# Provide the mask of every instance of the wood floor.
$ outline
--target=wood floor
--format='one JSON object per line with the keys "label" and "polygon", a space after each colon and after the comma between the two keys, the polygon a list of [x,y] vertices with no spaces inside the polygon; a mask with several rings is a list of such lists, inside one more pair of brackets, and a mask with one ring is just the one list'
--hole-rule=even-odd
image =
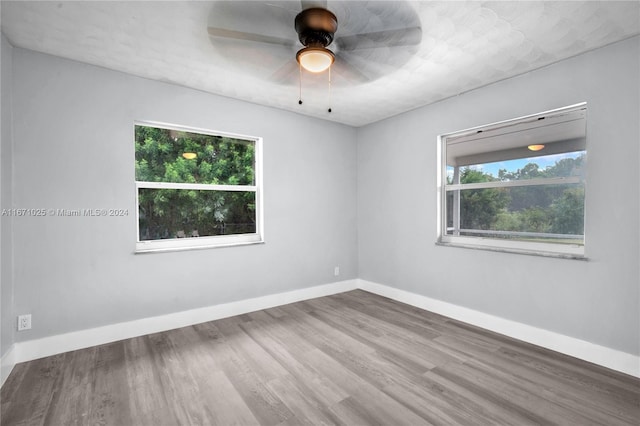
{"label": "wood floor", "polygon": [[362,291],[357,291],[326,297],[31,361],[17,365],[1,390],[1,425],[199,425],[203,424],[238,425],[303,425],[307,424],[384,425],[458,424],[491,425],[565,424],[638,425],[640,421],[640,385],[638,379]]}

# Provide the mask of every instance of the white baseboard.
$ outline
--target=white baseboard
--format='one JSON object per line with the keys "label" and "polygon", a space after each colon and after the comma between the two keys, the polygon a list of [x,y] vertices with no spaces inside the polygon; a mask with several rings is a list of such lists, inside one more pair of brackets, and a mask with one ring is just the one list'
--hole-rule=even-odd
{"label": "white baseboard", "polygon": [[640,357],[554,332],[498,317],[403,290],[364,280],[358,279],[358,288],[382,296],[486,329],[523,341],[543,347],[640,378]]}
{"label": "white baseboard", "polygon": [[57,354],[135,337],[182,327],[270,308],[300,301],[344,292],[356,289],[357,280],[347,280],[338,282],[233,302],[137,320],[125,322],[21,342],[14,343],[15,363],[23,362]]}
{"label": "white baseboard", "polygon": [[15,354],[15,343],[9,349],[1,358],[0,363],[0,387],[4,384],[16,363]]}
{"label": "white baseboard", "polygon": [[628,374],[640,377],[640,357],[546,330],[501,318],[406,291],[360,279],[354,279],[228,303],[89,329],[21,342],[16,342],[2,358],[2,385],[15,364],[57,354],[112,342],[256,311],[309,299],[360,289],[499,333],[517,339],[544,347]]}

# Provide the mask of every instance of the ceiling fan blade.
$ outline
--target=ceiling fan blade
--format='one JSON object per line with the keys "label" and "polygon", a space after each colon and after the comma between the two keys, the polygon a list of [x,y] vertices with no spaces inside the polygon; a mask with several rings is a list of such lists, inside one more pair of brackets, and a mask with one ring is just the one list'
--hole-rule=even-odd
{"label": "ceiling fan blade", "polygon": [[292,40],[260,34],[257,34],[231,30],[220,28],[208,27],[208,32],[210,36],[257,42],[269,44],[280,45],[288,47],[294,46],[294,40]]}
{"label": "ceiling fan blade", "polygon": [[353,83],[364,83],[372,80],[344,57],[346,56],[338,54],[338,56],[335,62],[332,66],[332,72],[335,71],[335,73],[340,75],[343,78]]}
{"label": "ceiling fan blade", "polygon": [[411,27],[399,29],[357,34],[337,38],[335,42],[339,46],[341,50],[346,50],[348,51],[360,49],[382,48],[398,46],[410,46],[420,44],[422,40],[422,31],[420,27]]}
{"label": "ceiling fan blade", "polygon": [[296,75],[299,71],[298,63],[294,60],[288,61],[274,72],[269,78],[270,81],[280,84],[291,84],[298,81]]}
{"label": "ceiling fan blade", "polygon": [[327,1],[325,0],[301,0],[302,11],[303,10],[310,8],[322,8],[326,9],[327,7]]}
{"label": "ceiling fan blade", "polygon": [[[285,7],[284,5],[272,3],[265,3],[266,5],[270,7],[274,7],[288,12],[294,16],[298,13],[301,11],[299,10],[293,9],[289,7]],[[291,2],[286,2],[289,3]]]}

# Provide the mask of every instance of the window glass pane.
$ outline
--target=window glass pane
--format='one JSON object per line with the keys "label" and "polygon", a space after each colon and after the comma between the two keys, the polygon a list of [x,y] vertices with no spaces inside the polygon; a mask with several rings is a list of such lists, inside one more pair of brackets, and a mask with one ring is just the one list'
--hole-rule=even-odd
{"label": "window glass pane", "polygon": [[[484,180],[478,180],[478,182],[485,181],[516,181],[530,179],[566,177],[584,177],[586,162],[585,151],[574,152],[511,160],[472,165],[468,166],[469,169],[480,172],[484,175]],[[451,183],[448,178],[453,176],[453,167],[447,168],[447,183]],[[460,183],[473,183],[469,181],[465,182],[465,173],[463,167]],[[467,172],[467,181],[472,177]]]}
{"label": "window glass pane", "polygon": [[136,181],[212,184],[247,185],[255,185],[255,145],[254,141],[165,129],[136,125],[135,130]]}
{"label": "window glass pane", "polygon": [[456,194],[460,191],[451,191],[446,193],[446,229],[449,230],[453,228],[454,224],[453,205],[454,207],[454,193]]}
{"label": "window glass pane", "polygon": [[446,184],[451,184],[455,182],[453,182],[454,176],[454,167],[449,165],[447,165],[446,168]]}
{"label": "window glass pane", "polygon": [[587,136],[586,131],[586,102],[566,107],[476,127],[440,136],[443,171],[440,182],[444,191],[441,200],[443,205],[439,213],[439,243],[502,250],[576,257],[584,256],[584,226]]}
{"label": "window glass pane", "polygon": [[251,191],[216,191],[173,189],[152,189],[140,188],[138,193],[139,201],[139,241],[180,238],[190,238],[221,235],[256,233],[255,210],[256,193]]}
{"label": "window glass pane", "polygon": [[456,225],[453,218],[454,200],[458,191],[449,191],[447,199],[447,235],[462,235],[537,241],[551,241],[560,243],[583,244],[584,224],[584,184],[542,185],[496,188],[460,190],[460,223],[459,234],[456,233]]}

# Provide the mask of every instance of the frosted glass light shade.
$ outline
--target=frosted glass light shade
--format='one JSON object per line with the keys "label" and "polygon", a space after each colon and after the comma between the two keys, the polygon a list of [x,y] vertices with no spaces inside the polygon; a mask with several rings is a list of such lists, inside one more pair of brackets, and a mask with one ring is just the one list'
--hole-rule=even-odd
{"label": "frosted glass light shade", "polygon": [[311,72],[318,73],[327,70],[332,64],[335,58],[333,52],[323,47],[307,47],[297,52],[296,58],[302,67]]}

